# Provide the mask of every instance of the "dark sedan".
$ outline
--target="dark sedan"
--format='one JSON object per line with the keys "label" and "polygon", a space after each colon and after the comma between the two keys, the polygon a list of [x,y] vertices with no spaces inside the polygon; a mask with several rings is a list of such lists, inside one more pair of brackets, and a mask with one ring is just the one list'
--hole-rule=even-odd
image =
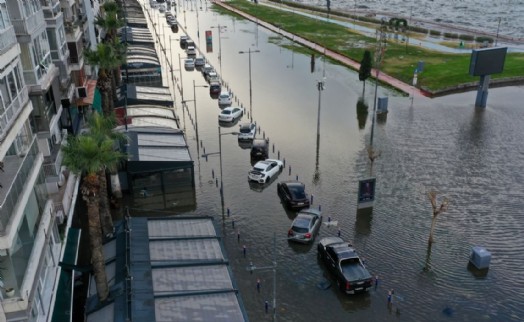
{"label": "dark sedan", "polygon": [[278,183],[277,188],[278,195],[281,199],[283,204],[287,207],[291,209],[298,209],[305,208],[310,206],[310,202],[308,197],[305,191],[305,186],[302,182],[296,181],[285,181]]}

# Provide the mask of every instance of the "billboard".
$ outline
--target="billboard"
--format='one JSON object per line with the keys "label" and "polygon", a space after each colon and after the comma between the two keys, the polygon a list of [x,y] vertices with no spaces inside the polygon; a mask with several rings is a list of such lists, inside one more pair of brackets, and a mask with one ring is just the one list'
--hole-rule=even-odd
{"label": "billboard", "polygon": [[495,74],[503,72],[506,54],[507,52],[507,47],[497,47],[499,48],[494,48],[474,49],[471,54],[469,74],[472,76],[479,76]]}
{"label": "billboard", "polygon": [[374,200],[375,190],[376,178],[369,178],[367,179],[359,180],[358,199],[358,203],[372,203]]}
{"label": "billboard", "polygon": [[206,52],[209,53],[213,52],[212,37],[212,31],[210,30],[206,30],[205,34],[206,44]]}

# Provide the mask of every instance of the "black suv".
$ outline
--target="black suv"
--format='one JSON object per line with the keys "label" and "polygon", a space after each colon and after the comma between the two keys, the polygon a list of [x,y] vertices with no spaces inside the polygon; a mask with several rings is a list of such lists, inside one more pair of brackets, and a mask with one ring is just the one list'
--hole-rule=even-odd
{"label": "black suv", "polygon": [[268,157],[269,144],[268,140],[264,139],[254,139],[252,142],[251,150],[250,154],[252,159],[263,160],[267,159]]}

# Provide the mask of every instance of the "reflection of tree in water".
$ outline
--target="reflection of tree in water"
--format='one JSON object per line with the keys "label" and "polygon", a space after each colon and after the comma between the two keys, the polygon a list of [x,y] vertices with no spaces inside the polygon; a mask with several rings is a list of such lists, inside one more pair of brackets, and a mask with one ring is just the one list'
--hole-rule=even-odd
{"label": "reflection of tree in water", "polygon": [[356,106],[357,117],[359,129],[364,129],[365,127],[368,115],[368,106],[362,97],[358,99]]}
{"label": "reflection of tree in water", "polygon": [[425,272],[429,272],[431,269],[431,257],[432,245],[430,244],[428,244],[426,255],[425,264],[423,270]]}

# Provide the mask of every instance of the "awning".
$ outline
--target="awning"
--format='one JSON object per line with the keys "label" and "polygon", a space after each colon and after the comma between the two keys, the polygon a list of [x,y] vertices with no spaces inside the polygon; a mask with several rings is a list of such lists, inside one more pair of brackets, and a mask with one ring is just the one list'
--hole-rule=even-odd
{"label": "awning", "polygon": [[93,104],[94,99],[94,95],[97,81],[95,80],[88,80],[85,86],[87,91],[87,97],[77,99],[76,104],[78,106],[84,106]]}

